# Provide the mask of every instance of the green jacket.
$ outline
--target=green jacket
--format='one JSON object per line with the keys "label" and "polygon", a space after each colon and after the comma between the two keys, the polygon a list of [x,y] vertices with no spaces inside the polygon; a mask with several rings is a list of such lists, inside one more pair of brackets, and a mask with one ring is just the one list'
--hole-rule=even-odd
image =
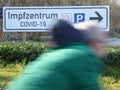
{"label": "green jacket", "polygon": [[7,86],[6,90],[100,90],[98,83],[98,77],[100,73],[101,69],[101,62],[90,47],[87,45],[83,43],[70,43],[72,44],[64,45],[50,52],[48,52],[37,58],[38,59],[28,65],[21,76],[15,79],[12,84],[8,87]]}

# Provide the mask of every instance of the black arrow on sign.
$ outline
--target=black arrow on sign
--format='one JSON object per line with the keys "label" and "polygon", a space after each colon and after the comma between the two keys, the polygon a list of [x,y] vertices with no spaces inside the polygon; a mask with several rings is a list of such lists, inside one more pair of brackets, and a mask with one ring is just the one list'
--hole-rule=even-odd
{"label": "black arrow on sign", "polygon": [[103,18],[98,12],[95,12],[98,17],[91,17],[88,19],[93,20],[98,20],[98,22],[100,22],[104,19]]}

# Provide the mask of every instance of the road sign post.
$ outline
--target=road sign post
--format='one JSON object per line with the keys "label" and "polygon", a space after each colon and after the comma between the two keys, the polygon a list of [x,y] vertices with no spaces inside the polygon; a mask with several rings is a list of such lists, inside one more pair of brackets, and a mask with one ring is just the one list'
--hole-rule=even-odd
{"label": "road sign post", "polygon": [[54,21],[59,19],[63,19],[68,21],[72,23],[72,24],[76,23],[89,21],[99,23],[100,26],[102,31],[109,31],[109,6],[55,6],[53,7],[4,7],[3,10],[4,11],[3,16],[3,28],[4,32],[41,32],[48,31],[53,28],[52,27],[54,24],[53,20]]}
{"label": "road sign post", "polygon": [[0,9],[0,19],[3,19],[3,10],[1,6]]}
{"label": "road sign post", "polygon": [[26,32],[23,32],[22,36],[23,34],[23,43],[27,42],[26,41]]}
{"label": "road sign post", "polygon": [[[10,41],[11,34],[10,33],[10,32],[7,33],[8,41]],[[11,0],[8,0],[8,6],[10,6]]]}

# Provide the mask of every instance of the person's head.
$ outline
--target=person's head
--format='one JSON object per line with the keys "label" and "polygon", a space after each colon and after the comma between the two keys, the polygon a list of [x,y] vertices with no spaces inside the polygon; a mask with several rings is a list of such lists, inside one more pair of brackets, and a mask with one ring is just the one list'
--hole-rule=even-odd
{"label": "person's head", "polygon": [[88,41],[87,42],[96,52],[99,56],[104,56],[106,53],[105,46],[104,41],[105,43],[106,34],[105,36],[104,32],[100,31],[100,26],[99,28],[98,24],[91,22],[83,22],[81,23],[76,24],[72,25],[75,26],[73,27],[79,30],[79,31],[83,30],[81,31],[85,32],[85,36],[87,37]]}
{"label": "person's head", "polygon": [[103,56],[104,54],[105,47],[103,43],[104,42],[104,38],[102,33],[101,32],[100,30],[99,32],[99,28],[95,23],[89,22],[84,22],[72,25],[69,23],[63,20],[59,20],[55,25],[52,31],[53,37],[53,41],[56,41],[54,42],[58,44],[56,45],[61,45],[73,42],[83,42],[87,44],[96,51],[96,52],[99,56]]}
{"label": "person's head", "polygon": [[74,28],[71,24],[66,21],[62,20],[59,20],[54,26],[52,32],[53,37],[53,41],[58,45],[61,45],[73,42],[83,42],[87,39],[82,37],[84,37],[84,33],[83,35],[82,31],[80,31]]}

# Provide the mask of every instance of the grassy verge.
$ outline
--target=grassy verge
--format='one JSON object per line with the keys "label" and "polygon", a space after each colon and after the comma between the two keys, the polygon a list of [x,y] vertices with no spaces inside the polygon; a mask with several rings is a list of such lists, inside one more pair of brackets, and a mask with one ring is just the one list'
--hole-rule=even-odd
{"label": "grassy verge", "polygon": [[103,90],[120,90],[120,69],[118,67],[114,67],[106,66],[105,68],[105,72],[104,73],[100,78],[100,83],[103,88]]}
{"label": "grassy verge", "polygon": [[103,84],[101,84],[103,88],[103,90],[120,90],[120,79],[116,79],[113,77],[108,76],[104,76],[103,78],[102,76],[100,81],[102,82],[99,82]]}
{"label": "grassy verge", "polygon": [[3,65],[5,64],[0,64],[0,88],[4,88],[9,82],[10,84],[10,82],[13,78],[17,76],[22,72],[24,65],[24,63],[17,63],[13,64],[9,64],[5,66]]}
{"label": "grassy verge", "polygon": [[[106,67],[105,68],[105,72],[100,78],[100,84],[103,88],[103,90],[120,90],[120,69],[116,67],[112,68],[114,67],[110,67],[108,66]],[[4,88],[7,84],[9,84],[12,79],[13,78],[19,75],[23,69],[25,65],[24,63],[18,63],[14,64],[9,64],[6,66],[3,65],[5,64],[0,64],[0,88]]]}

